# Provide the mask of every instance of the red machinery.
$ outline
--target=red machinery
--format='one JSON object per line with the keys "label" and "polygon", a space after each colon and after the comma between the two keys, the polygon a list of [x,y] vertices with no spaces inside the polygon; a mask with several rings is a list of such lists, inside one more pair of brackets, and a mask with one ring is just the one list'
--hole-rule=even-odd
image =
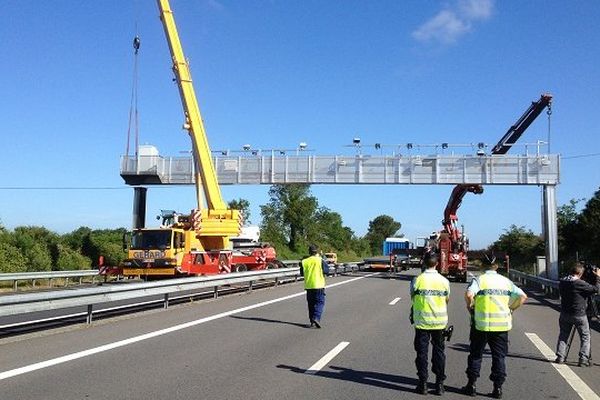
{"label": "red machinery", "polygon": [[[441,274],[454,276],[459,281],[466,282],[467,276],[467,264],[468,238],[457,228],[457,211],[466,193],[482,194],[484,190],[481,185],[468,185],[462,184],[455,186],[444,211],[443,228],[437,241],[437,246],[440,260],[439,269]],[[552,94],[542,94],[539,100],[532,103],[522,116],[508,130],[491,151],[492,155],[506,154],[536,118],[540,115],[544,108],[548,107],[548,114],[551,115],[551,108]]]}
{"label": "red machinery", "polygon": [[243,250],[239,250],[195,251],[185,254],[179,272],[184,274],[199,275],[206,275],[235,272],[242,272],[250,270],[256,270],[271,269],[283,267],[283,264],[277,260],[275,249],[269,245],[264,245],[260,247],[250,248]]}

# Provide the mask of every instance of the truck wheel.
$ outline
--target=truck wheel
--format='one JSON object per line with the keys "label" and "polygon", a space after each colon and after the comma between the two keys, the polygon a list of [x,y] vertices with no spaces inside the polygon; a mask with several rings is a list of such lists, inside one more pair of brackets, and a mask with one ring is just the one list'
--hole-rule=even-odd
{"label": "truck wheel", "polygon": [[266,265],[266,269],[275,269],[279,268],[278,264],[274,262],[271,262]]}
{"label": "truck wheel", "polygon": [[247,266],[244,264],[236,264],[234,267],[234,272],[244,272],[248,270]]}

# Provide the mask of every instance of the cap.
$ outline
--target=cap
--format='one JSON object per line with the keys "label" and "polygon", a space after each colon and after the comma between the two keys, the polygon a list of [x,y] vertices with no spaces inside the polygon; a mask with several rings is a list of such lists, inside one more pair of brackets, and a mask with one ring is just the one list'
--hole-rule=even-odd
{"label": "cap", "polygon": [[496,262],[496,258],[494,254],[492,253],[486,253],[482,259],[482,264],[486,266],[490,266],[495,264]]}
{"label": "cap", "polygon": [[319,250],[318,246],[313,244],[311,244],[308,249],[310,254],[317,254]]}

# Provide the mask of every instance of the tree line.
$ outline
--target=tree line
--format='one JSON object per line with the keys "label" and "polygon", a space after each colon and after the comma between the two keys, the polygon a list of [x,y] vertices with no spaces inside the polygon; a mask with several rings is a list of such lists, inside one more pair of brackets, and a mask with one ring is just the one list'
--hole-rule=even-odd
{"label": "tree line", "polygon": [[[581,199],[571,199],[568,204],[560,205],[557,210],[557,222],[559,265],[561,274],[566,273],[575,262],[582,261],[600,266],[600,189],[589,200]],[[523,226],[511,225],[488,249],[504,252],[510,255],[511,265],[519,267],[528,272],[532,271],[536,256],[545,254],[545,242],[543,236],[535,233]],[[578,212],[578,206],[584,203],[583,207]]]}
{"label": "tree line", "polygon": [[92,267],[97,267],[100,256],[104,258],[106,265],[117,265],[123,260],[125,255],[122,248],[122,238],[126,228],[95,230],[85,227],[81,227],[69,233],[61,235],[51,231],[44,227],[32,226],[20,226],[11,231],[0,225],[0,272],[18,272],[64,270],[88,269]]}
{"label": "tree line", "polygon": [[[340,261],[358,260],[364,257],[381,254],[382,244],[386,237],[400,236],[401,223],[388,215],[379,215],[369,222],[367,233],[361,237],[344,225],[341,214],[320,205],[317,198],[310,193],[310,185],[304,184],[271,185],[268,203],[260,206],[261,222],[261,240],[275,246],[279,259],[297,259],[306,255],[309,244],[315,243],[325,252],[336,252]],[[11,231],[0,225],[0,272],[16,272],[85,269],[97,267],[101,255],[106,265],[117,265],[126,257],[122,247],[122,236],[127,232],[127,228],[93,230],[87,227],[81,227],[67,234],[58,234],[43,227],[33,226],[20,226]],[[598,190],[579,212],[577,207],[585,201],[578,198],[558,207],[557,213],[559,257],[561,268],[565,269],[577,260],[584,260],[598,265],[600,261],[600,190]],[[523,226],[511,225],[487,250],[510,254],[512,267],[531,269],[537,255],[544,255],[544,238]],[[250,222],[249,202],[243,199],[229,201],[229,207],[241,210],[246,222]]]}

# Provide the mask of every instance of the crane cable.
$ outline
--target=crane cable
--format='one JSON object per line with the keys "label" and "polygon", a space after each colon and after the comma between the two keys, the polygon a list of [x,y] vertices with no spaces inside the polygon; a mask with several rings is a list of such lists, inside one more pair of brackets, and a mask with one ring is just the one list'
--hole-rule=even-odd
{"label": "crane cable", "polygon": [[137,22],[136,24],[136,35],[133,40],[134,56],[134,63],[132,83],[132,88],[130,104],[129,117],[127,136],[126,153],[125,151],[126,156],[129,156],[131,133],[133,124],[133,128],[135,136],[135,149],[134,153],[137,158],[139,142],[138,108],[138,54],[141,42],[140,38],[137,34]]}
{"label": "crane cable", "polygon": [[550,154],[550,148],[551,128],[551,123],[552,107],[552,103],[550,102],[547,107],[547,113],[546,111],[548,118],[548,126],[547,131],[548,129],[547,138],[547,153]]}

